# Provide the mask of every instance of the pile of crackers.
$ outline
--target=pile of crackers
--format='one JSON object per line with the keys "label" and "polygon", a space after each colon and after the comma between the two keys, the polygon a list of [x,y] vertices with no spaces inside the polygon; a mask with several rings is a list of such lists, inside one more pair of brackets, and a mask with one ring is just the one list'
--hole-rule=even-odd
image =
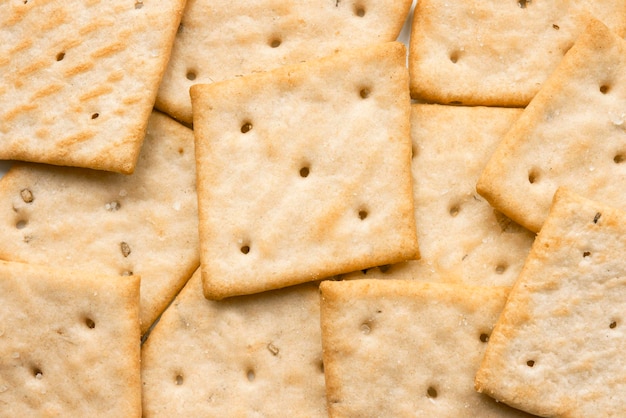
{"label": "pile of crackers", "polygon": [[[626,363],[622,354],[626,329],[626,1],[444,0],[213,1],[205,0],[5,0],[0,5],[0,156],[10,167],[0,182],[0,416],[225,417],[618,417],[626,413]],[[400,43],[403,26],[411,39]]]}

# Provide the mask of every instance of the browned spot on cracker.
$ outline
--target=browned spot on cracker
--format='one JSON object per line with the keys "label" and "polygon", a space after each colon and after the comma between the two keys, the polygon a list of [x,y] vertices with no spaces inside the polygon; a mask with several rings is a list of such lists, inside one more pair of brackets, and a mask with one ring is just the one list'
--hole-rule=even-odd
{"label": "browned spot on cracker", "polygon": [[42,98],[53,94],[59,91],[63,88],[63,85],[57,84],[55,85],[49,85],[34,93],[31,97],[31,101],[37,100]]}
{"label": "browned spot on cracker", "polygon": [[107,81],[112,82],[114,82],[122,80],[124,76],[124,71],[120,70],[118,71],[111,72],[107,78]]}
{"label": "browned spot on cracker", "polygon": [[20,22],[26,15],[28,10],[25,8],[21,7],[17,7],[13,9],[13,13],[4,21],[2,25],[3,27],[7,27],[12,26]]}
{"label": "browned spot on cracker", "polygon": [[38,106],[37,104],[33,103],[29,103],[27,104],[21,105],[14,108],[5,113],[2,118],[5,121],[10,121],[14,119],[17,115],[28,112],[29,111],[35,110]]}
{"label": "browned spot on cracker", "polygon": [[48,138],[50,137],[50,133],[49,129],[45,128],[40,128],[36,130],[35,135],[39,138],[43,139]]}
{"label": "browned spot on cracker", "polygon": [[21,51],[30,48],[34,42],[30,39],[26,39],[24,40],[23,40],[12,48],[13,49],[10,49],[7,55],[10,56],[17,53]]}
{"label": "browned spot on cracker", "polygon": [[105,94],[111,93],[113,90],[113,88],[109,86],[106,85],[102,85],[80,96],[79,99],[81,102],[90,100]]}
{"label": "browned spot on cracker", "polygon": [[75,39],[66,39],[63,41],[63,45],[62,49],[67,50],[73,48],[82,44],[82,40],[77,38],[73,38]]}
{"label": "browned spot on cracker", "polygon": [[109,20],[99,19],[101,20],[95,20],[90,22],[86,25],[82,27],[78,30],[79,35],[84,36],[96,31],[104,27],[109,27],[114,26],[114,22]]}
{"label": "browned spot on cracker", "polygon": [[64,76],[69,77],[88,71],[95,65],[91,62],[84,62],[65,71]]}
{"label": "browned spot on cracker", "polygon": [[51,12],[46,15],[46,19],[44,24],[39,28],[43,31],[45,31],[53,29],[68,21],[68,15],[65,9],[61,8],[57,8]]}
{"label": "browned spot on cracker", "polygon": [[60,147],[65,147],[73,145],[90,139],[96,135],[93,131],[81,131],[81,132],[71,135],[60,140],[56,143]]}
{"label": "browned spot on cracker", "polygon": [[27,66],[22,68],[18,71],[17,70],[16,74],[21,77],[27,76],[39,70],[48,66],[49,64],[48,60],[41,60],[33,62],[31,64]]}
{"label": "browned spot on cracker", "polygon": [[114,4],[113,7],[113,12],[116,14],[121,14],[127,11],[131,8],[130,5],[133,8],[135,8],[136,1],[127,1],[127,4]]}
{"label": "browned spot on cracker", "polygon": [[128,105],[134,104],[139,102],[142,100],[142,96],[140,95],[136,95],[134,96],[129,96],[125,98],[122,102],[123,104]]}
{"label": "browned spot on cracker", "polygon": [[125,42],[121,41],[117,41],[91,53],[91,58],[102,58],[107,56],[112,55],[120,51],[125,49],[127,46]]}

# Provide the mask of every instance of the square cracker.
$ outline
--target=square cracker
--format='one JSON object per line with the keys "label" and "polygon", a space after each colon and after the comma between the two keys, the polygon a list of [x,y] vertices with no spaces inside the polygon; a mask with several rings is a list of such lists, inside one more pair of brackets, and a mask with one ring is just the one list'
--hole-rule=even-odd
{"label": "square cracker", "polygon": [[411,78],[411,93],[413,98],[435,103],[498,106],[526,106],[563,57],[593,15],[621,36],[626,35],[626,2],[619,0],[598,1],[590,0],[418,0],[415,10],[410,41],[409,65]]}
{"label": "square cracker", "polygon": [[76,168],[27,163],[14,165],[0,181],[0,259],[93,270],[112,275],[141,274],[141,320],[142,332],[146,330],[178,292],[199,264],[197,206],[195,175],[193,132],[161,113],[154,113],[150,120],[142,151],[134,174],[130,175]]}
{"label": "square cracker", "polygon": [[534,244],[520,277],[512,289],[507,303],[490,339],[483,362],[476,376],[476,389],[511,405],[542,416],[565,417],[619,417],[626,409],[626,361],[622,352],[626,342],[624,315],[626,311],[626,267],[623,262],[626,257],[626,212],[586,199],[567,190],[559,189],[548,217]]}
{"label": "square cracker", "polygon": [[36,416],[41,417],[64,416],[141,417],[140,344],[139,315],[139,277],[108,276],[81,271],[53,269],[46,267],[0,261],[0,406],[0,415],[8,417]]}
{"label": "square cracker", "polygon": [[508,218],[492,208],[475,190],[475,184],[486,163],[503,136],[521,113],[522,109],[453,106],[413,104],[411,116],[411,134],[413,145],[412,171],[416,221],[421,258],[417,260],[378,267],[345,275],[343,279],[362,278],[387,278],[453,282],[474,285],[499,285],[509,286],[516,280],[534,239],[534,234],[513,222]]}
{"label": "square cracker", "polygon": [[0,138],[0,158],[82,167],[127,173],[131,173],[135,166],[160,82],[169,58],[176,31],[185,4],[184,0],[80,0],[58,0],[32,1],[4,1],[0,3]]}
{"label": "square cracker", "polygon": [[477,184],[477,190],[496,208],[530,230],[538,231],[548,213],[554,193],[559,186],[566,186],[579,193],[614,206],[626,208],[626,196],[623,192],[626,182],[626,81],[626,41],[618,37],[598,20],[590,24],[504,138],[487,164]]}
{"label": "square cracker", "polygon": [[203,295],[199,269],[162,316],[142,347],[143,412],[145,417],[243,417],[260,416],[277,417],[284,416],[327,417],[319,322],[319,292],[316,284],[307,284],[255,295],[230,298],[222,301],[209,301]]}
{"label": "square cracker", "polygon": [[274,289],[369,267],[418,257],[411,179],[410,104],[404,45],[393,42],[338,53],[326,58],[220,83],[192,86],[191,91],[194,112],[200,229],[200,255],[205,296],[213,299]]}
{"label": "square cracker", "polygon": [[294,1],[274,0],[249,0],[245,2],[234,2],[226,0],[189,0],[174,43],[170,61],[159,90],[156,102],[157,108],[187,123],[192,123],[192,107],[188,91],[191,85],[217,82],[325,56],[338,50],[362,47],[374,42],[392,41],[396,39],[409,12],[412,0],[382,0],[366,2],[359,0]]}
{"label": "square cracker", "polygon": [[325,369],[328,407],[331,417],[523,417],[527,415],[476,392],[473,386],[473,379],[481,360],[493,326],[505,303],[508,287],[484,287],[396,280],[356,280],[335,282],[327,281],[321,283],[321,320],[323,355]]}

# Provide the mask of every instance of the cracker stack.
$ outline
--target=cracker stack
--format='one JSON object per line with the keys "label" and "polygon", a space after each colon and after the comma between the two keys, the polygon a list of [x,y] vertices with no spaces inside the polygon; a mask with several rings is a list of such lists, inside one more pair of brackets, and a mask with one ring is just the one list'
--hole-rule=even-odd
{"label": "cracker stack", "polygon": [[624,170],[626,157],[626,0],[506,0],[294,1],[260,0],[239,3],[202,0],[6,0],[0,6],[0,158],[17,160],[0,181],[0,260],[0,297],[0,416],[205,417],[531,417],[618,417],[626,412],[623,316],[626,294]]}

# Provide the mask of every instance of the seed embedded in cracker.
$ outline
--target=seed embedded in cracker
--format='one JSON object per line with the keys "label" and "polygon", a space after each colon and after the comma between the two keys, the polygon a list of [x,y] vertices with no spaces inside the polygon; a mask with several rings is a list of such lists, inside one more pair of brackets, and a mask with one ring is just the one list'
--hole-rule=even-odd
{"label": "seed embedded in cracker", "polygon": [[139,300],[139,277],[123,278],[92,273],[88,271],[68,270],[1,261],[0,266],[0,406],[0,415],[10,417],[37,416],[76,416],[129,417],[141,415]]}
{"label": "seed embedded in cracker", "polygon": [[156,104],[157,108],[186,123],[192,123],[192,107],[188,92],[191,85],[219,82],[329,55],[340,49],[351,49],[377,42],[394,41],[399,34],[411,6],[411,0],[381,0],[370,2],[348,0],[320,2],[272,0],[250,0],[240,3],[223,0],[197,0],[188,2],[173,47],[170,61],[158,93]]}
{"label": "seed embedded in cracker", "polygon": [[580,196],[567,189],[560,188],[556,192],[550,212],[534,244],[521,274],[510,293],[507,303],[490,338],[485,356],[475,379],[477,390],[513,406],[541,416],[568,417],[597,417],[620,416],[626,408],[626,399],[620,393],[626,385],[626,364],[622,352],[626,339],[621,329],[626,305],[626,266],[623,261],[626,256],[626,212]]}
{"label": "seed embedded in cracker", "polygon": [[127,257],[130,255],[131,251],[129,245],[125,242],[121,242],[120,244],[120,248],[123,256],[126,257]]}
{"label": "seed embedded in cracker", "polygon": [[622,185],[626,185],[626,166],[621,162],[626,148],[626,41],[620,38],[599,21],[593,21],[578,39],[557,68],[506,135],[487,164],[477,184],[477,191],[496,208],[530,230],[539,231],[549,210],[553,195],[559,186],[566,186],[581,194],[617,207],[626,207]]}
{"label": "seed embedded in cracker", "polygon": [[[192,86],[191,93],[193,106],[199,205],[201,262],[205,296],[214,299],[274,289],[374,266],[418,257],[410,167],[410,105],[405,46],[394,41],[334,54],[326,58],[220,83]],[[360,91],[370,91],[364,98]]]}
{"label": "seed embedded in cracker", "polygon": [[141,276],[141,310],[142,332],[146,331],[188,279],[199,264],[197,231],[198,226],[193,139],[192,131],[165,115],[156,112],[151,116],[141,155],[135,172],[131,175],[84,169],[37,164],[15,164],[0,181],[0,258],[9,260],[100,271],[107,274],[127,276],[135,274]]}
{"label": "seed embedded in cracker", "polygon": [[319,292],[316,284],[305,284],[271,292],[231,298],[221,301],[209,301],[203,295],[199,269],[192,277],[150,333],[142,349],[143,408],[145,416],[158,417],[249,416],[252,410],[259,416],[288,416],[327,417],[319,322]]}
{"label": "seed embedded in cracker", "polygon": [[175,34],[185,4],[184,0],[147,0],[137,9],[134,1],[114,0],[85,2],[76,0],[52,0],[48,1],[5,1],[0,4],[0,29],[2,36],[0,47],[0,158],[130,173],[134,170],[161,79],[168,61]]}

